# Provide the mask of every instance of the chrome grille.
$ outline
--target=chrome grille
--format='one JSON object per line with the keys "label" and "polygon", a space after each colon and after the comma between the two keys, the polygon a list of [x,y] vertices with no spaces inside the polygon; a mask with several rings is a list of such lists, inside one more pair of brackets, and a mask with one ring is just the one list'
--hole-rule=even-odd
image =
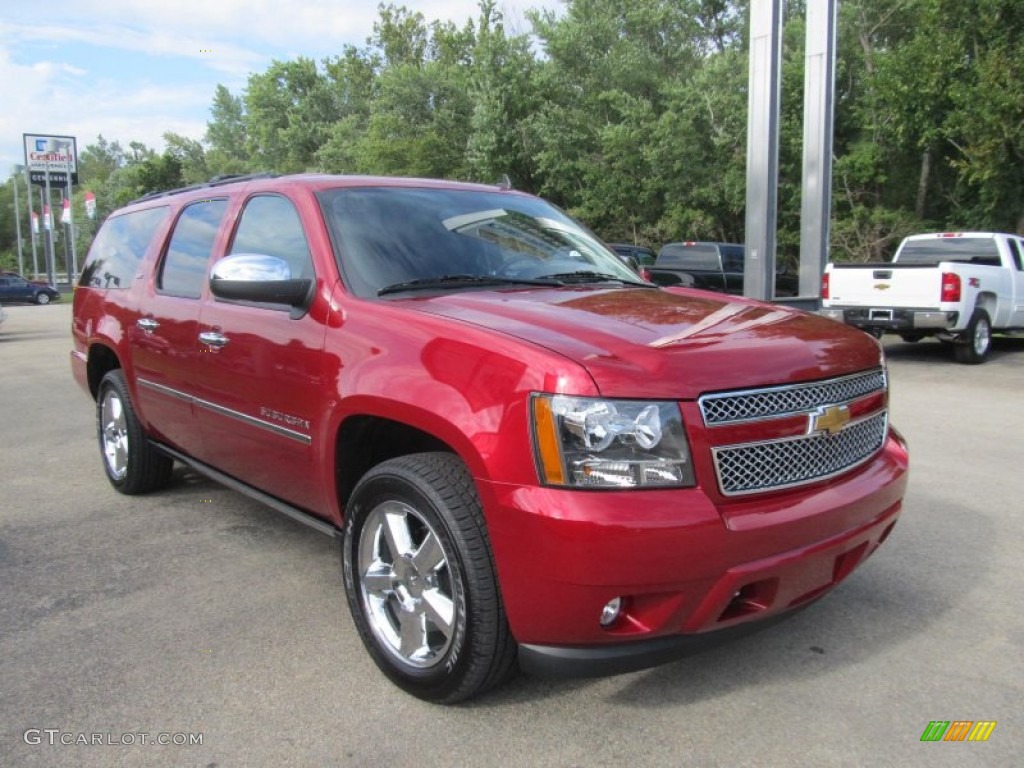
{"label": "chrome grille", "polygon": [[723,495],[736,495],[790,487],[828,478],[861,464],[882,447],[887,431],[887,412],[883,411],[857,422],[852,422],[837,434],[816,433],[800,437],[718,448],[713,449],[715,465]]}
{"label": "chrome grille", "polygon": [[709,426],[809,412],[823,406],[851,401],[862,396],[886,389],[886,377],[883,369],[870,372],[814,383],[706,395],[700,398],[699,404],[705,424]]}

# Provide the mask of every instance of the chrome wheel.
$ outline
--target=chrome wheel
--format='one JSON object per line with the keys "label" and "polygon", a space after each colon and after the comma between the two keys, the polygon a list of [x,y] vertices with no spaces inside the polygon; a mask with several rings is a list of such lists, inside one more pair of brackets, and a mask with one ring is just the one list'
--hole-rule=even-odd
{"label": "chrome wheel", "polygon": [[50,296],[44,292],[40,292],[36,295],[35,300],[38,305],[45,305],[50,303]]}
{"label": "chrome wheel", "polygon": [[116,480],[122,480],[127,474],[129,450],[128,424],[122,400],[112,388],[104,392],[100,408],[100,424],[102,448],[109,474]]}
{"label": "chrome wheel", "polygon": [[358,568],[361,597],[370,628],[382,646],[400,661],[418,669],[432,668],[443,659],[452,643],[456,628],[457,610],[448,557],[435,530],[423,515],[407,503],[387,500],[371,510],[360,533],[358,549]]}
{"label": "chrome wheel", "polygon": [[984,358],[988,351],[991,344],[991,329],[987,317],[978,320],[975,325],[972,341],[975,355],[980,358]]}
{"label": "chrome wheel", "polygon": [[954,348],[956,358],[959,362],[967,364],[981,364],[988,356],[992,347],[991,324],[987,311],[976,308],[967,327]]}

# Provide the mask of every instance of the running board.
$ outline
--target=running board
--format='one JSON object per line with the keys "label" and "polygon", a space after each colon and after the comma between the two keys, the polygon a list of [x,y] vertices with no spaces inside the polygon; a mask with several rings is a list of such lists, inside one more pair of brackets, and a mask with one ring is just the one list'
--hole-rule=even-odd
{"label": "running board", "polygon": [[286,515],[291,518],[333,538],[341,538],[343,533],[340,529],[304,511],[238,480],[161,443],[151,441],[152,445],[158,450],[203,475],[216,482],[266,505]]}

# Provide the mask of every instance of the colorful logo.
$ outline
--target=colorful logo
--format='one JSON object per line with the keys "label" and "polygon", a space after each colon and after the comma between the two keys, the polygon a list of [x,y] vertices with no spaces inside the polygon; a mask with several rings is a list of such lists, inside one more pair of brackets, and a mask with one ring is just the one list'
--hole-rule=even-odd
{"label": "colorful logo", "polygon": [[921,737],[920,741],[987,741],[998,723],[994,721],[930,721]]}

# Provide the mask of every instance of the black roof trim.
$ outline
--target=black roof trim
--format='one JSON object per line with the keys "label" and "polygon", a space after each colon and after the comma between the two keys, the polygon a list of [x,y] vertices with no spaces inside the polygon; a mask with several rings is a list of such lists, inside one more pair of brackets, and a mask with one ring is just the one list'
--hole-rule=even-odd
{"label": "black roof trim", "polygon": [[222,174],[212,177],[209,181],[180,188],[149,193],[138,198],[129,204],[133,204],[192,191],[220,186],[232,183],[260,179],[276,178],[277,174],[262,172],[247,174]]}

